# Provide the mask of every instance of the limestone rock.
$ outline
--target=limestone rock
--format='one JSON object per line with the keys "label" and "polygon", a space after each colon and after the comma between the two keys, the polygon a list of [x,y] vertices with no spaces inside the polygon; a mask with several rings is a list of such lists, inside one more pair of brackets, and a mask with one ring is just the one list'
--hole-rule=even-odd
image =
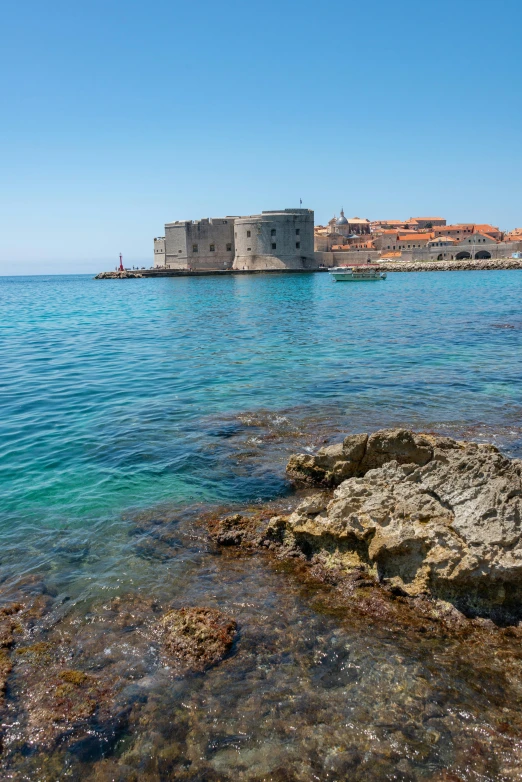
{"label": "limestone rock", "polygon": [[313,474],[320,484],[337,484],[342,475],[351,472],[352,476],[342,481],[327,506],[323,494],[305,500],[285,522],[277,521],[278,537],[287,546],[301,548],[306,554],[316,553],[326,561],[350,567],[363,565],[373,574],[412,595],[429,594],[448,600],[469,613],[481,615],[522,615],[522,461],[505,459],[494,446],[469,443],[402,430],[382,430],[358,441],[365,442],[364,453],[354,448],[353,438],[348,438],[342,445],[302,460],[294,456],[288,465],[294,475],[309,481]]}
{"label": "limestone rock", "polygon": [[[320,449],[315,456],[304,454],[293,455],[287,465],[287,473],[296,480],[307,483],[322,483],[326,485],[338,485],[344,480],[350,477],[364,475],[368,469],[379,467],[393,459],[402,464],[406,463],[425,464],[432,458],[435,439],[425,435],[417,435],[405,429],[393,429],[377,431],[369,437],[366,433],[349,436],[341,443]],[[438,441],[444,438],[434,438]]]}

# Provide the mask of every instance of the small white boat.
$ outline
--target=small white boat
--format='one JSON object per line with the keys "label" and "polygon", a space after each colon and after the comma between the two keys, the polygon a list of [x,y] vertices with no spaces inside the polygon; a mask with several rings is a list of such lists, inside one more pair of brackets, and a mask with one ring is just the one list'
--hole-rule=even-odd
{"label": "small white boat", "polygon": [[386,279],[386,273],[381,271],[377,266],[364,265],[351,266],[341,266],[330,269],[329,272],[336,281],[369,281],[382,280]]}

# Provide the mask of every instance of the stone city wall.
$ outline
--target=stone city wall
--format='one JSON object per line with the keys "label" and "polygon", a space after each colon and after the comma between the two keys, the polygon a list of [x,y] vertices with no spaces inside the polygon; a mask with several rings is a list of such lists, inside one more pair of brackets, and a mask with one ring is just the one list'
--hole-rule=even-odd
{"label": "stone city wall", "polygon": [[425,261],[448,260],[456,260],[458,255],[462,253],[466,253],[475,258],[478,253],[489,253],[492,259],[499,259],[511,257],[512,253],[521,251],[522,247],[522,242],[502,243],[469,244],[467,242],[460,244],[447,247],[435,247],[423,249],[416,249],[409,252],[402,252],[402,260]]}
{"label": "stone city wall", "polygon": [[367,250],[362,249],[358,250],[333,252],[315,252],[316,266],[323,265],[329,267],[341,265],[358,264],[362,264],[366,263],[368,259],[375,261],[380,258],[380,253],[375,250]]}

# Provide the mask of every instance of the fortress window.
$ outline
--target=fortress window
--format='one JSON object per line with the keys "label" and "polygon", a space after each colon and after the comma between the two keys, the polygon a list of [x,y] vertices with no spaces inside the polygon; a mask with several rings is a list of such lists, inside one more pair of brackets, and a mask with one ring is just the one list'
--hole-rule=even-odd
{"label": "fortress window", "polygon": [[193,244],[192,249],[193,253],[197,253],[198,251],[198,246],[197,244]]}
{"label": "fortress window", "polygon": [[214,252],[215,250],[215,245],[213,244],[212,243],[209,247],[210,252]]}
{"label": "fortress window", "polygon": [[271,229],[271,236],[276,236],[276,229]]}
{"label": "fortress window", "polygon": [[226,249],[229,253],[232,249],[232,245],[231,243],[227,243],[226,245]]}
{"label": "fortress window", "polygon": [[182,250],[180,249],[179,248],[178,253],[182,253]]}
{"label": "fortress window", "polygon": [[251,250],[251,249],[249,246],[247,249],[247,252],[250,252]]}
{"label": "fortress window", "polygon": [[275,250],[276,248],[276,243],[272,243],[271,246],[272,250]]}
{"label": "fortress window", "polygon": [[249,230],[247,230],[247,238],[251,237],[251,231]]}
{"label": "fortress window", "polygon": [[299,236],[300,234],[300,229],[296,229],[296,236]]}
{"label": "fortress window", "polygon": [[296,249],[300,249],[300,242],[296,242]]}

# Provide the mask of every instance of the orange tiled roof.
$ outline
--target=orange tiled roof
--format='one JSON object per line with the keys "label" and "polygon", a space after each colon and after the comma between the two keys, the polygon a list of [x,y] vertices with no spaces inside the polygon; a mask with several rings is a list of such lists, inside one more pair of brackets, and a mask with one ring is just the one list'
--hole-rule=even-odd
{"label": "orange tiled roof", "polygon": [[480,231],[476,231],[471,235],[473,236],[477,236],[475,235],[481,236],[484,238],[493,239],[493,241],[497,241],[495,238],[490,235],[484,232]]}
{"label": "orange tiled roof", "polygon": [[500,232],[498,227],[495,227],[489,224],[476,224],[475,227],[475,231],[488,234],[491,231],[496,232],[494,233]]}
{"label": "orange tiled roof", "polygon": [[449,242],[449,243],[454,244],[458,241],[457,238],[453,237],[435,236],[430,241],[430,243],[444,242],[445,244]]}
{"label": "orange tiled roof", "polygon": [[414,240],[424,240],[428,241],[434,235],[430,232],[421,233],[419,232],[408,232],[406,233],[399,233],[398,239],[399,241]]}
{"label": "orange tiled roof", "polygon": [[332,245],[332,251],[346,251],[354,249],[374,249],[373,241],[363,242],[355,243],[347,245]]}
{"label": "orange tiled roof", "polygon": [[434,229],[438,232],[457,231],[462,231],[467,228],[468,229],[474,229],[474,224],[455,224],[453,225],[442,226],[438,226]]}

